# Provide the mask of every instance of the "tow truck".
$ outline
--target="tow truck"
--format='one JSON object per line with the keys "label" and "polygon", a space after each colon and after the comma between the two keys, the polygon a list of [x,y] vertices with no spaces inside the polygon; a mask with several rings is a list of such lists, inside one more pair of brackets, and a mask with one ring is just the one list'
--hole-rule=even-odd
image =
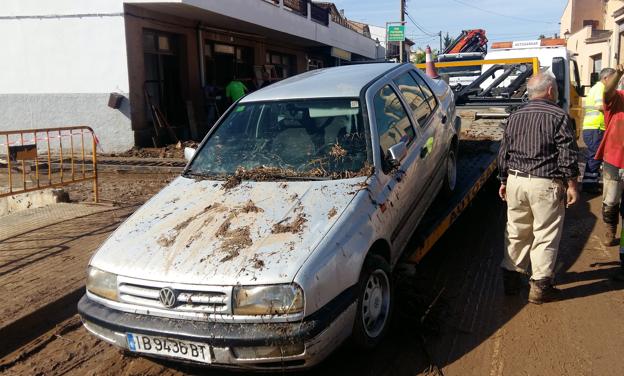
{"label": "tow truck", "polygon": [[[487,39],[485,30],[481,29],[474,29],[470,30],[463,30],[461,34],[452,42],[445,49],[437,58],[438,62],[455,62],[479,60],[484,59],[487,52]],[[465,66],[445,67],[440,67],[439,73],[448,75],[449,79],[449,84],[452,88],[458,85],[466,85],[472,82],[475,78],[481,74],[481,70],[479,65],[471,65],[473,66],[463,65]]]}
{"label": "tow truck", "polygon": [[[536,41],[504,42],[494,43],[485,60],[446,62],[435,63],[435,68],[474,66],[482,66],[482,72],[473,82],[465,86],[459,85],[454,88],[457,111],[462,121],[457,170],[457,188],[454,195],[447,200],[431,207],[415,232],[404,254],[403,262],[410,264],[418,264],[471,202],[496,170],[496,159],[507,117],[527,101],[526,84],[531,76],[541,71],[550,71],[556,78],[560,94],[559,105],[570,113],[576,124],[582,124],[582,113],[581,99],[584,88],[580,86],[578,67],[573,55],[565,48],[565,40],[555,39],[543,39]],[[425,64],[415,64],[418,68],[425,69]],[[577,138],[580,133],[580,126],[576,126]]]}

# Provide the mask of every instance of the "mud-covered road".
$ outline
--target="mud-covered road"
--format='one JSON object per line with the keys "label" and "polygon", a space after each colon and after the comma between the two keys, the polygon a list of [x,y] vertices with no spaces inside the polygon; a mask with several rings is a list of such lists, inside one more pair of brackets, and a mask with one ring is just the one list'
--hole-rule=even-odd
{"label": "mud-covered road", "polygon": [[[600,197],[584,195],[580,203],[568,211],[558,266],[557,281],[563,292],[563,301],[537,306],[526,304],[527,287],[519,297],[504,297],[498,265],[502,256],[502,243],[505,218],[504,206],[496,197],[496,185],[492,181],[418,267],[407,267],[397,274],[397,303],[393,331],[377,350],[364,354],[345,345],[320,366],[306,373],[317,375],[408,375],[431,374],[460,375],[624,375],[624,360],[621,355],[624,347],[624,327],[621,320],[624,315],[624,284],[611,281],[609,277],[617,266],[617,247],[605,248],[598,243],[598,235],[604,230],[599,219]],[[177,365],[172,363],[125,355],[87,333],[75,315],[21,349],[0,360],[1,373],[15,375],[171,375],[194,374],[222,375],[228,372]],[[424,313],[434,300],[429,313]]]}

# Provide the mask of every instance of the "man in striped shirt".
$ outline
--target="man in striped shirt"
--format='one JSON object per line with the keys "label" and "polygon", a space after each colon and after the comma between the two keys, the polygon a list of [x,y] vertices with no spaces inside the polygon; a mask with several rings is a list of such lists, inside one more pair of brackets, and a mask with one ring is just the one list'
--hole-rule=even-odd
{"label": "man in striped shirt", "polygon": [[507,202],[507,224],[505,236],[505,252],[502,264],[505,293],[511,295],[519,293],[522,273],[526,275],[530,261],[532,272],[530,283],[529,302],[539,304],[556,299],[559,291],[553,287],[552,281],[563,224],[566,198],[568,207],[577,201],[579,195],[576,182],[579,174],[578,161],[578,148],[571,119],[557,104],[558,92],[555,79],[547,73],[540,73],[530,79],[527,86],[530,102],[509,117],[498,157],[500,186],[499,196]]}

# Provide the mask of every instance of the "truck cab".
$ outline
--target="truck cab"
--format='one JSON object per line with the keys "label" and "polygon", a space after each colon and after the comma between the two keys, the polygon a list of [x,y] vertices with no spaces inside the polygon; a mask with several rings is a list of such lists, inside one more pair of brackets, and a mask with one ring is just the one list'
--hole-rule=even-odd
{"label": "truck cab", "polygon": [[[540,71],[550,71],[557,80],[559,91],[559,105],[572,116],[576,126],[576,132],[578,138],[583,118],[582,98],[584,89],[580,84],[578,65],[573,54],[566,47],[566,41],[562,39],[542,39],[538,40],[493,43],[485,59],[492,60],[519,58],[538,58],[540,65]],[[487,70],[488,66],[484,65],[483,71]],[[488,85],[487,80],[483,85]]]}

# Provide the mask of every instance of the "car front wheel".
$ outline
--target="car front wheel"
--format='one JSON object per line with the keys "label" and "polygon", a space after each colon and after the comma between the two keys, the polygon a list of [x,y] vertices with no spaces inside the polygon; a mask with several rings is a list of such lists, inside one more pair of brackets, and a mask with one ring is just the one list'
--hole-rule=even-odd
{"label": "car front wheel", "polygon": [[353,341],[356,346],[365,349],[370,349],[376,346],[381,340],[388,330],[393,301],[393,292],[390,275],[390,267],[386,260],[377,255],[369,255],[366,260],[363,267],[358,284],[359,290],[357,313],[354,325],[353,336]]}

